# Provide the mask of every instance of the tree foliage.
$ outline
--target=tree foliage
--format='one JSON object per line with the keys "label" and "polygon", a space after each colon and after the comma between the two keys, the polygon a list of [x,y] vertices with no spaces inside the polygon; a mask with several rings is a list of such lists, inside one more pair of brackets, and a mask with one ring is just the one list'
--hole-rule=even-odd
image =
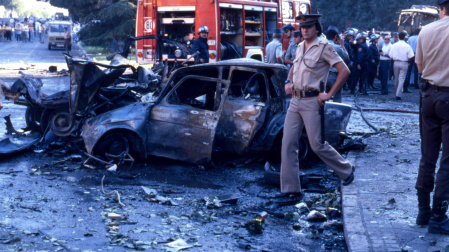
{"label": "tree foliage", "polygon": [[3,6],[7,9],[13,9],[17,11],[21,11],[23,8],[24,3],[20,0],[0,0],[0,6]]}
{"label": "tree foliage", "polygon": [[12,1],[13,0],[0,0],[0,6],[4,6],[7,9],[12,9],[14,7]]}
{"label": "tree foliage", "polygon": [[51,5],[59,7],[67,8],[74,18],[74,20],[80,20],[87,25],[80,33],[80,37],[83,42],[88,45],[94,45],[107,46],[112,39],[122,40],[127,35],[134,35],[135,27],[136,6],[134,5],[135,0],[78,0],[74,1],[58,0],[50,0]]}
{"label": "tree foliage", "polygon": [[324,0],[314,1],[312,0],[313,9],[318,9],[323,16],[322,19],[325,30],[330,25],[334,25],[340,29],[344,29],[347,22],[352,23],[352,27],[358,28],[360,30],[370,30],[374,28],[377,30],[397,30],[397,20],[401,9],[405,9],[409,8],[413,5],[424,5],[435,4],[434,1],[429,2],[428,0],[378,0],[374,1],[366,0]]}

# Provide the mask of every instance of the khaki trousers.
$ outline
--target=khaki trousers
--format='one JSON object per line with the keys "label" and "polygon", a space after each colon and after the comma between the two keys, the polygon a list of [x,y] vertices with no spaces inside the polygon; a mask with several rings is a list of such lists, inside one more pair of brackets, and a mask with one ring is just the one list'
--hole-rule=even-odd
{"label": "khaki trousers", "polygon": [[394,65],[393,67],[394,71],[395,85],[395,96],[398,97],[402,97],[404,81],[405,81],[408,68],[408,62],[396,61],[394,61]]}
{"label": "khaki trousers", "polygon": [[305,126],[307,132],[309,144],[318,157],[327,165],[343,180],[349,177],[352,171],[352,164],[341,156],[337,151],[326,142],[323,144],[320,143],[321,135],[321,123],[319,111],[320,107],[316,97],[310,97],[308,98],[292,98],[287,113],[284,126],[281,155],[281,172],[280,176],[281,188],[281,193],[288,193],[301,192],[301,187],[299,177],[299,160],[298,156],[299,138]]}

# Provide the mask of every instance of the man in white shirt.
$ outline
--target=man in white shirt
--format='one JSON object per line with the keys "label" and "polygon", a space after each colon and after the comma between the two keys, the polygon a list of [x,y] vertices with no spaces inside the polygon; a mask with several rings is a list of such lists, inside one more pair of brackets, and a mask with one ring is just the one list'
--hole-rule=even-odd
{"label": "man in white shirt", "polygon": [[384,42],[382,47],[380,47],[380,57],[379,74],[379,78],[381,82],[381,90],[379,94],[382,95],[387,95],[388,93],[388,83],[390,67],[391,62],[390,64],[391,59],[390,59],[389,55],[392,45],[390,41],[391,41],[391,37],[390,36],[386,36],[383,40]]}
{"label": "man in white shirt", "polygon": [[402,100],[403,85],[405,80],[408,67],[408,62],[414,55],[412,48],[404,40],[407,32],[403,31],[399,33],[399,41],[392,45],[389,55],[394,62],[394,66],[393,67],[394,71],[395,85],[395,92],[396,100]]}

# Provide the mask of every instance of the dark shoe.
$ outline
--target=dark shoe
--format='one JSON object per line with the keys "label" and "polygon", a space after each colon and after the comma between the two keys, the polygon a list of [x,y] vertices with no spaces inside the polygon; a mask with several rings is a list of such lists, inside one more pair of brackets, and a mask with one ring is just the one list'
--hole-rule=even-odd
{"label": "dark shoe", "polygon": [[389,93],[380,92],[379,95],[387,95]]}
{"label": "dark shoe", "polygon": [[396,100],[402,100],[402,98],[400,97],[395,97]]}
{"label": "dark shoe", "polygon": [[366,90],[363,90],[362,96],[363,95],[369,95]]}
{"label": "dark shoe", "polygon": [[354,172],[355,168],[353,166],[353,170],[352,172],[349,176],[349,177],[342,181],[342,185],[345,186],[346,186],[352,183],[354,179]]}
{"label": "dark shoe", "polygon": [[429,221],[431,217],[431,211],[429,207],[429,210],[424,211],[420,210],[419,211],[416,219],[416,223],[418,226],[422,226],[430,224],[429,223]]}
{"label": "dark shoe", "polygon": [[408,90],[404,90],[403,93],[412,93],[412,91]]}
{"label": "dark shoe", "polygon": [[355,90],[351,90],[350,93],[352,95],[354,95],[355,94]]}
{"label": "dark shoe", "polygon": [[419,85],[415,85],[415,89],[420,89],[420,86]]}
{"label": "dark shoe", "polygon": [[433,202],[432,210],[431,213],[431,217],[429,221],[428,231],[429,233],[442,234],[449,234],[449,221],[447,215],[446,217],[446,212],[448,208],[448,201],[446,200],[442,200],[434,197]]}
{"label": "dark shoe", "polygon": [[419,211],[416,220],[416,224],[419,226],[428,225],[431,217],[430,198],[430,192],[426,192],[422,190],[417,190],[418,201],[418,205]]}
{"label": "dark shoe", "polygon": [[445,215],[443,219],[439,221],[438,221],[432,217],[431,217],[429,222],[428,231],[429,233],[438,234],[449,234],[449,221],[447,216]]}
{"label": "dark shoe", "polygon": [[303,193],[301,192],[296,192],[294,193],[279,193],[273,196],[275,197],[272,198],[285,198],[296,199],[301,198],[303,197]]}

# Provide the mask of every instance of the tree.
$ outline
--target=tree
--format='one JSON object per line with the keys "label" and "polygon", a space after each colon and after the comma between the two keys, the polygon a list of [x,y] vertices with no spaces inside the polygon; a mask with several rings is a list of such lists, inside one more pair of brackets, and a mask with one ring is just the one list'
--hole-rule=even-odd
{"label": "tree", "polygon": [[14,7],[12,1],[13,0],[0,0],[0,6],[4,6],[7,9],[12,9]]}
{"label": "tree", "polygon": [[133,35],[135,30],[135,19],[136,11],[135,0],[78,0],[74,1],[58,0],[50,0],[50,3],[54,6],[68,9],[74,20],[80,20],[88,25],[80,32],[80,38],[85,44],[107,46],[111,39],[123,39],[127,35]]}
{"label": "tree", "polygon": [[128,35],[135,35],[135,24],[136,6],[128,0],[120,0],[86,16],[86,20],[90,21],[89,25],[80,32],[80,37],[83,41],[83,43],[90,45],[98,45],[107,46],[112,39],[123,40]]}
{"label": "tree", "polygon": [[13,10],[11,9],[13,9],[19,12],[22,11],[23,11],[23,7],[24,5],[22,1],[23,0],[0,0],[0,6],[4,6],[6,10],[7,9]]}

